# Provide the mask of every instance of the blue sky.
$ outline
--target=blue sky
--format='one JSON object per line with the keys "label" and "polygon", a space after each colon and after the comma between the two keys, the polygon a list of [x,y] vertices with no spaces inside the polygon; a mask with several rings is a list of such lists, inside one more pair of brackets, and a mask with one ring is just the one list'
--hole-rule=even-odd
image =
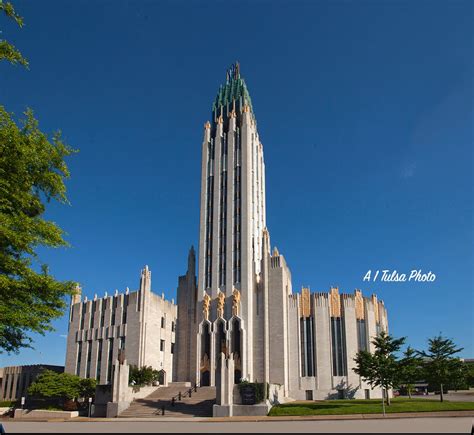
{"label": "blue sky", "polygon": [[[473,4],[468,1],[259,1],[251,2],[68,1],[16,1],[15,5],[26,21],[21,31],[1,18],[2,34],[20,48],[31,64],[30,71],[0,63],[0,103],[18,115],[28,106],[34,109],[44,131],[62,130],[67,142],[81,152],[68,159],[72,175],[67,184],[71,206],[51,204],[46,215],[67,231],[71,249],[40,250],[41,258],[57,278],[80,281],[86,296],[138,287],[140,269],[147,263],[152,270],[152,290],[175,298],[178,275],[185,273],[187,250],[198,243],[200,152],[204,122],[210,117],[211,104],[228,66],[238,59],[252,97],[266,160],[267,220],[272,242],[285,256],[292,271],[294,291],[307,284],[315,291],[327,291],[332,284],[349,293],[360,287],[366,296],[375,291],[388,307],[391,334],[405,336],[414,348],[424,348],[426,339],[440,332],[465,348],[461,356],[473,358],[473,47]],[[64,317],[54,322],[57,331],[36,339],[36,350],[22,350],[19,355],[1,356],[1,365],[36,363],[64,364],[67,323]],[[431,283],[367,283],[362,280],[368,270],[431,271],[438,277]]]}

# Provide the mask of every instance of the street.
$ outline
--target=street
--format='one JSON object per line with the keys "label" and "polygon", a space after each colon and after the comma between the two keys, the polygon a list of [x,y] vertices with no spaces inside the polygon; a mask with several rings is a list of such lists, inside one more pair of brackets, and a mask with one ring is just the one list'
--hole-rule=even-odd
{"label": "street", "polygon": [[279,421],[237,422],[181,421],[116,421],[82,422],[77,421],[65,422],[2,422],[6,433],[72,433],[76,432],[93,433],[156,433],[160,432],[175,433],[183,432],[206,433],[244,433],[248,432],[265,433],[293,433],[297,432],[314,433],[322,432],[343,433],[465,433],[471,433],[473,422],[473,417],[432,417],[428,418],[402,418],[392,419],[312,421],[308,420]]}

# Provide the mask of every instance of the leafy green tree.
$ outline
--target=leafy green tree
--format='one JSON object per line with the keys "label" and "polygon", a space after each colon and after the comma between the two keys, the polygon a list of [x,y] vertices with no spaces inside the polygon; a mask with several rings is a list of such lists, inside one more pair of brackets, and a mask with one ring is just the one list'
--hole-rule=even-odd
{"label": "leafy green tree", "polygon": [[416,382],[421,380],[423,376],[422,369],[422,361],[418,354],[416,350],[408,346],[403,355],[403,358],[399,361],[400,369],[400,382],[404,384],[407,390],[410,399],[412,398],[411,393],[413,387]]}
{"label": "leafy green tree", "polygon": [[45,204],[53,199],[63,203],[67,203],[64,179],[69,177],[69,171],[63,159],[74,151],[62,141],[60,133],[54,134],[51,141],[40,130],[31,110],[26,112],[21,126],[17,125],[8,112],[0,105],[0,348],[8,352],[18,352],[21,347],[32,347],[28,332],[44,333],[53,329],[51,325],[51,320],[62,315],[63,311],[66,306],[65,296],[74,292],[74,282],[60,282],[48,273],[48,267],[44,264],[40,265],[41,271],[35,271],[33,261],[38,259],[35,251],[39,246],[54,247],[67,246],[62,229],[53,222],[44,219]]}
{"label": "leafy green tree", "polygon": [[356,374],[360,375],[372,388],[379,387],[386,393],[384,395],[387,401],[387,405],[390,406],[390,398],[387,390],[398,385],[400,375],[399,362],[395,354],[405,342],[405,337],[397,339],[383,331],[371,341],[376,350],[372,353],[365,351],[359,351],[354,359],[356,366],[353,370]]}
{"label": "leafy green tree", "polygon": [[439,335],[428,340],[428,352],[422,351],[417,353],[423,358],[423,368],[424,376],[428,382],[434,385],[439,386],[440,390],[440,401],[443,402],[444,398],[444,394],[443,390],[445,386],[451,383],[458,383],[466,373],[461,367],[462,363],[458,358],[452,356],[460,352],[464,349],[462,348],[457,348],[452,340]]}
{"label": "leafy green tree", "polygon": [[[52,200],[67,203],[66,191],[64,180],[69,177],[69,170],[63,159],[75,151],[63,142],[59,131],[50,138],[40,130],[32,111],[28,109],[18,125],[11,114],[0,105],[0,353],[18,352],[20,348],[31,347],[32,340],[29,336],[31,332],[42,334],[53,329],[51,325],[52,319],[61,316],[66,306],[65,296],[73,293],[74,282],[60,282],[48,273],[48,266],[39,263],[36,251],[39,246],[55,247],[68,246],[63,237],[64,233],[55,223],[44,219],[45,205]],[[19,63],[26,66],[27,62],[15,48],[5,40],[0,40],[0,60],[6,60],[14,64]],[[0,0],[0,13],[3,12],[21,27],[24,21],[15,11],[11,3]]]}
{"label": "leafy green tree", "polygon": [[[28,63],[27,61],[16,47],[4,39],[0,39],[0,60],[5,60],[13,64],[20,64],[28,68]],[[11,2],[3,2],[3,0],[0,0],[0,13],[2,12],[9,18],[16,22],[16,23],[20,28],[23,27],[24,22],[22,17],[16,13],[13,6]]]}
{"label": "leafy green tree", "polygon": [[160,376],[160,372],[158,370],[154,369],[150,366],[144,366],[140,368],[136,366],[131,366],[129,374],[129,384],[138,386],[151,385],[159,380]]}
{"label": "leafy green tree", "polygon": [[59,373],[49,370],[44,370],[31,385],[28,390],[28,394],[34,397],[53,399],[71,400],[80,398],[93,397],[95,393],[96,381],[95,379],[83,379],[78,376],[66,373]]}
{"label": "leafy green tree", "polygon": [[467,370],[467,378],[466,380],[468,387],[474,387],[474,362],[468,361],[470,362],[465,362],[465,363]]}

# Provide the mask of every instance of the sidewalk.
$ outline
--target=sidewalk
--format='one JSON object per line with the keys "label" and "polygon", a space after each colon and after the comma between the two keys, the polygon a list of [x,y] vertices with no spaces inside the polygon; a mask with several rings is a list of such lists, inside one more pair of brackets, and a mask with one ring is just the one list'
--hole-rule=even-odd
{"label": "sidewalk", "polygon": [[113,422],[117,423],[122,422],[177,422],[200,423],[246,422],[285,421],[315,421],[348,420],[362,420],[415,418],[450,417],[474,417],[474,410],[467,411],[448,411],[426,412],[392,413],[386,414],[385,418],[382,414],[358,414],[336,415],[293,416],[258,416],[252,417],[248,416],[236,417],[218,417],[214,418],[206,417],[196,417],[180,418],[163,416],[150,418],[97,418],[79,417],[67,420],[65,419],[0,419],[0,423],[13,422]]}

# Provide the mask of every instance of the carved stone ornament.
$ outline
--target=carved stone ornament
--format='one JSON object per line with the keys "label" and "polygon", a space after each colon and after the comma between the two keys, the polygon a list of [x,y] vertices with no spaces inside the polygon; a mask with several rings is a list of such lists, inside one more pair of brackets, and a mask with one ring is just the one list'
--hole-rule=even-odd
{"label": "carved stone ornament", "polygon": [[361,290],[356,289],[355,292],[355,309],[356,319],[358,320],[362,320],[365,318],[364,303],[364,302]]}
{"label": "carved stone ornament", "polygon": [[335,288],[331,288],[330,293],[330,303],[331,317],[341,317],[341,301],[339,291],[337,287]]}
{"label": "carved stone ornament", "polygon": [[310,317],[310,292],[309,288],[302,288],[301,292],[300,301],[300,316],[303,317]]}
{"label": "carved stone ornament", "polygon": [[232,315],[235,316],[239,316],[240,310],[240,294],[239,290],[235,289],[233,291],[232,311]]}
{"label": "carved stone ornament", "polygon": [[225,299],[225,295],[223,292],[219,291],[216,300],[217,298],[217,317],[220,318],[224,318],[224,311]]}
{"label": "carved stone ornament", "polygon": [[204,128],[206,129],[210,129],[211,125],[209,121],[208,121],[204,124]]}
{"label": "carved stone ornament", "polygon": [[205,294],[202,302],[203,306],[202,308],[203,312],[203,317],[205,320],[209,320],[209,312],[211,299],[210,297],[206,292]]}

